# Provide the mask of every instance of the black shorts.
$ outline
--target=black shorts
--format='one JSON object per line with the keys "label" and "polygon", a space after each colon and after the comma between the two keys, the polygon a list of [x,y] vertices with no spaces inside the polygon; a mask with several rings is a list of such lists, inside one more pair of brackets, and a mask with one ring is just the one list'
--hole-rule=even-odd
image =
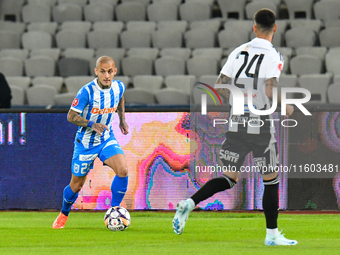
{"label": "black shorts", "polygon": [[220,152],[219,157],[223,163],[228,169],[232,169],[237,171],[241,171],[245,158],[249,152],[253,151],[253,161],[256,168],[262,174],[268,174],[274,172],[278,163],[277,145],[275,140],[272,134],[268,133],[262,134],[251,134],[236,132],[226,132],[226,138],[222,144]]}

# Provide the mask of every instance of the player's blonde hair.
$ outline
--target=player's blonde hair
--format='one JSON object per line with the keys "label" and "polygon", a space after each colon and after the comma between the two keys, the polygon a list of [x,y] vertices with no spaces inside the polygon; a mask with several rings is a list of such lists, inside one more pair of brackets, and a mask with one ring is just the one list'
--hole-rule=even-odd
{"label": "player's blonde hair", "polygon": [[96,62],[96,68],[98,68],[100,64],[108,63],[109,62],[113,62],[115,66],[115,62],[113,58],[109,56],[102,56],[98,58]]}

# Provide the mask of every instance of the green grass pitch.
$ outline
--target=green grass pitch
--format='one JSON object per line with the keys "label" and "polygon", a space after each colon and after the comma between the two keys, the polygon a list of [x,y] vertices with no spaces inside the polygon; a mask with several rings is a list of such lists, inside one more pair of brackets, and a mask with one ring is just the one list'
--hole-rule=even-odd
{"label": "green grass pitch", "polygon": [[53,230],[52,224],[58,213],[54,212],[0,212],[0,254],[63,254],[83,254],[188,254],[192,255],[201,254],[269,254],[273,255],[288,254],[340,254],[340,215],[324,214],[279,214],[279,229],[283,229],[287,238],[299,240],[297,246],[264,247],[265,225],[263,213],[201,212],[193,212],[190,216],[183,234],[179,235],[174,234],[171,221],[175,213],[169,212],[131,212],[132,223],[127,230],[120,232],[111,232],[105,226],[103,220],[104,212],[71,212],[65,229]]}

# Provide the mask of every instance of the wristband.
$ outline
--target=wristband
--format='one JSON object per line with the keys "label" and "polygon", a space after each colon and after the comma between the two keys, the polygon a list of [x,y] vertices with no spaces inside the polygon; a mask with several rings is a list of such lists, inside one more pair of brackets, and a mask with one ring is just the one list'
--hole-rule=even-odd
{"label": "wristband", "polygon": [[87,125],[87,127],[92,128],[92,127],[94,123],[93,121],[89,121]]}

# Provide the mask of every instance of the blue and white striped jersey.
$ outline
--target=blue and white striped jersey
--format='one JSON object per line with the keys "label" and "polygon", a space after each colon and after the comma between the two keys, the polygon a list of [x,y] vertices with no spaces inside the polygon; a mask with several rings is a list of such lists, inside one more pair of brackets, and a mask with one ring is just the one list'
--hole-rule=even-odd
{"label": "blue and white striped jersey", "polygon": [[79,113],[84,118],[97,123],[101,123],[109,127],[109,131],[105,130],[102,136],[90,128],[83,127],[79,127],[75,139],[81,143],[86,148],[91,148],[100,144],[108,139],[113,133],[112,128],[112,124],[115,112],[120,100],[122,97],[125,90],[124,82],[113,80],[110,89],[101,89],[97,82],[97,78],[92,81],[81,88],[78,93],[72,104],[71,109]]}

